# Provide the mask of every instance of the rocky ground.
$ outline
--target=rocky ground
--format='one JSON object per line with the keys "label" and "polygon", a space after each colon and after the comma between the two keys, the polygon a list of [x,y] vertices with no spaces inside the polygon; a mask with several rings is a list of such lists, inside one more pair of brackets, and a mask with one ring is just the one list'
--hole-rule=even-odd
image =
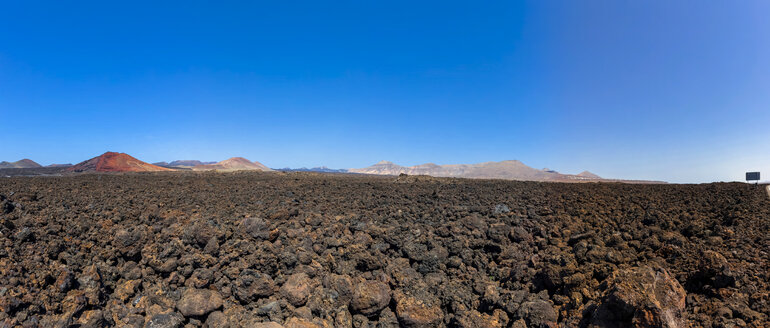
{"label": "rocky ground", "polygon": [[770,303],[770,201],[764,188],[741,184],[671,185],[573,184],[445,179],[422,177],[376,177],[306,173],[174,173],[0,178],[0,327],[535,327],[761,327],[769,325]]}

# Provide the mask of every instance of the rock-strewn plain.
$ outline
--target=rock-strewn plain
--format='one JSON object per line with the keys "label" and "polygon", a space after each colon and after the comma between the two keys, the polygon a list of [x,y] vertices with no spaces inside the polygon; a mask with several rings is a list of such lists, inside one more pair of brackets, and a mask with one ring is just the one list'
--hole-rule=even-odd
{"label": "rock-strewn plain", "polygon": [[761,327],[770,325],[770,276],[770,202],[764,188],[741,184],[670,185],[574,184],[435,178],[416,176],[384,177],[288,173],[237,172],[233,173],[170,172],[164,173],[90,174],[60,177],[13,177],[0,179],[0,327],[591,327]]}

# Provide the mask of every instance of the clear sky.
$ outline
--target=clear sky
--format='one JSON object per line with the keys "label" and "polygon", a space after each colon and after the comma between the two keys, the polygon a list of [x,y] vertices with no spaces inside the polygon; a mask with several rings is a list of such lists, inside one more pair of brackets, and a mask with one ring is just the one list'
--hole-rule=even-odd
{"label": "clear sky", "polygon": [[693,182],[741,180],[746,170],[770,170],[770,1],[359,1],[178,1],[29,1],[4,1],[0,15],[0,160],[34,159],[42,164],[78,162],[110,150],[124,152],[149,162],[183,159],[218,160],[240,155],[273,167],[329,166],[335,168],[363,167],[384,159],[404,165],[464,163],[518,159],[531,166],[575,174],[586,169],[605,177]]}

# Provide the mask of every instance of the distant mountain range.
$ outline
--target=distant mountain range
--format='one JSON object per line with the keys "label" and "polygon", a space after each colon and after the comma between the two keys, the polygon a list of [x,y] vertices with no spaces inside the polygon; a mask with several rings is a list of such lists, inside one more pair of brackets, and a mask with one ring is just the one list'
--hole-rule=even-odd
{"label": "distant mountain range", "polygon": [[253,162],[241,157],[235,157],[218,162],[211,161],[209,162],[204,162],[197,160],[177,160],[170,162],[162,162],[152,163],[155,165],[167,168],[176,169],[183,169],[199,171],[213,170],[220,171],[256,170],[263,171],[270,171],[272,170],[258,161]]}
{"label": "distant mountain range", "polygon": [[67,164],[52,164],[45,166],[47,167],[54,168],[69,167],[74,165],[69,163]]}
{"label": "distant mountain range", "polygon": [[[606,179],[587,171],[576,174],[565,174],[549,169],[536,169],[528,166],[517,160],[509,160],[498,162],[486,162],[474,164],[459,164],[439,165],[432,163],[410,166],[401,166],[384,160],[368,167],[353,169],[331,169],[327,167],[302,168],[294,169],[289,168],[277,169],[283,171],[335,173],[349,173],[383,175],[424,175],[438,177],[450,177],[463,178],[566,182],[615,182],[638,183],[664,183],[656,181]],[[144,172],[190,170],[195,171],[238,171],[242,170],[265,171],[274,171],[261,163],[240,157],[235,157],[218,162],[204,162],[197,160],[179,160],[149,164],[124,153],[107,152],[101,155],[75,165],[67,164],[52,164],[44,168],[33,160],[25,159],[14,162],[0,162],[0,169],[13,169],[39,170],[38,174],[53,174],[71,172]],[[19,170],[16,174],[28,174]]]}
{"label": "distant mountain range", "polygon": [[458,164],[440,165],[429,163],[406,167],[398,165],[388,161],[382,161],[368,167],[356,169],[349,169],[348,172],[353,173],[383,175],[397,175],[401,174],[414,175],[425,175],[437,177],[454,177],[461,178],[496,179],[565,182],[588,182],[611,181],[645,183],[650,183],[654,181],[639,181],[606,179],[587,171],[575,175],[561,173],[548,169],[539,170],[528,166],[517,160],[508,160],[499,162],[486,162],[474,164]]}
{"label": "distant mountain range", "polygon": [[346,169],[332,169],[325,166],[320,166],[322,167],[305,168],[307,167],[297,168],[287,168],[289,167],[278,169],[274,169],[279,171],[296,172],[310,172],[333,173],[346,173],[349,171]]}
{"label": "distant mountain range", "polygon": [[258,162],[253,162],[241,157],[235,157],[219,162],[203,162],[196,160],[179,160],[168,163],[162,162],[151,164],[141,161],[125,153],[108,152],[73,166],[67,167],[65,172],[143,172],[185,170],[205,171],[209,170],[224,171],[252,170],[267,171],[272,170]]}
{"label": "distant mountain range", "polygon": [[213,161],[209,162],[202,162],[198,160],[176,160],[169,163],[167,162],[162,162],[152,163],[155,165],[170,168],[178,167],[185,168],[191,168],[195,166],[211,164],[218,163]]}
{"label": "distant mountain range", "polygon": [[241,157],[235,157],[219,162],[204,162],[197,160],[178,160],[170,162],[161,162],[150,164],[137,159],[125,153],[107,152],[103,154],[77,164],[51,164],[44,169],[41,165],[29,159],[23,159],[16,162],[0,162],[0,169],[22,169],[31,170],[38,169],[38,171],[20,171],[13,174],[54,174],[70,172],[146,172],[183,170],[206,171],[235,171],[244,170],[273,171],[258,161],[253,162]]}
{"label": "distant mountain range", "polygon": [[4,161],[0,162],[0,168],[37,168],[42,167],[41,165],[29,159],[24,159],[14,162],[10,162]]}
{"label": "distant mountain range", "polygon": [[213,164],[196,165],[192,167],[193,170],[198,171],[212,170],[221,171],[255,170],[262,171],[273,171],[261,163],[256,161],[252,162],[242,157],[235,157]]}

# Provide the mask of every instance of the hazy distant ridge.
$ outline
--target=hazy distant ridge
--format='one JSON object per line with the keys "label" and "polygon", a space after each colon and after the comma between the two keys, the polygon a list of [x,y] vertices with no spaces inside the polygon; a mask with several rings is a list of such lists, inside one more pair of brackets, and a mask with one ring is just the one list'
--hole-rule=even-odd
{"label": "hazy distant ridge", "polygon": [[463,178],[496,179],[539,181],[578,182],[619,181],[626,182],[649,183],[653,181],[637,181],[605,179],[597,175],[587,171],[575,175],[561,173],[547,169],[540,170],[528,166],[517,160],[508,160],[499,162],[486,162],[474,164],[458,164],[440,165],[429,163],[406,167],[387,161],[382,161],[368,167],[348,170],[348,172],[354,173],[384,175],[397,175],[401,174],[416,175],[425,175],[437,177],[454,177]]}
{"label": "hazy distant ridge", "polygon": [[317,167],[309,168],[305,167],[299,168],[291,168],[287,167],[278,169],[274,169],[279,171],[294,172],[308,172],[331,173],[346,173],[349,171],[346,169],[335,169],[329,168],[325,166]]}
{"label": "hazy distant ridge", "polygon": [[0,162],[0,168],[37,168],[42,167],[41,165],[29,159],[24,159],[14,162],[10,162],[4,161]]}
{"label": "hazy distant ridge", "polygon": [[252,162],[242,157],[235,157],[213,164],[197,165],[192,167],[193,170],[200,171],[212,170],[221,171],[231,171],[248,170],[269,171],[273,171],[271,169],[261,163],[256,161]]}
{"label": "hazy distant ridge", "polygon": [[189,168],[200,165],[216,164],[218,162],[204,162],[197,160],[177,160],[170,162],[161,162],[153,163],[153,165],[172,168],[176,167]]}

